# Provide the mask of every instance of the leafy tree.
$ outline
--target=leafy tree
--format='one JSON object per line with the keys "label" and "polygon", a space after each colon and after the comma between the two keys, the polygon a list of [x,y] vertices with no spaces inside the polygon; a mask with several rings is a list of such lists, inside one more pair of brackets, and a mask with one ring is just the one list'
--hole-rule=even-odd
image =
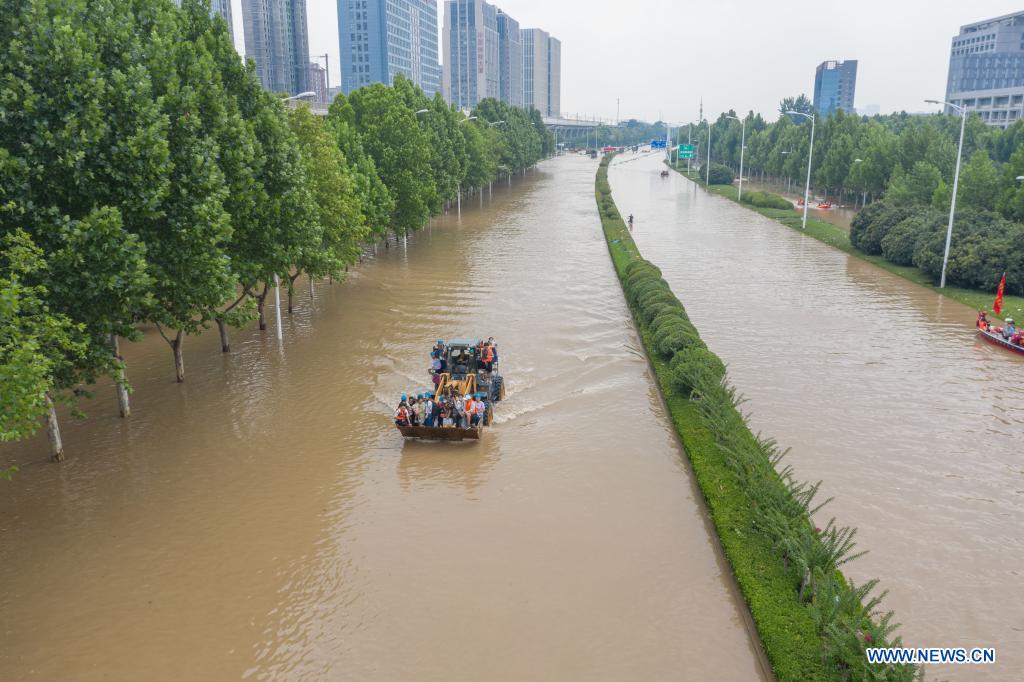
{"label": "leafy tree", "polygon": [[339,95],[331,105],[327,119],[328,128],[333,132],[336,142],[353,174],[353,179],[363,222],[373,237],[378,238],[385,236],[390,223],[391,215],[395,208],[395,201],[390,191],[379,177],[373,159],[366,153],[355,125],[355,113],[343,95]]}
{"label": "leafy tree", "polygon": [[[60,388],[56,375],[73,367],[89,349],[87,343],[81,340],[81,331],[67,316],[50,310],[46,304],[47,294],[44,286],[25,283],[30,279],[39,279],[46,266],[41,249],[34,245],[25,231],[13,231],[4,237],[0,254],[0,379],[0,442],[22,439],[35,433],[43,417],[47,421],[53,459],[60,461],[64,456],[54,406],[54,392]],[[1,477],[7,478],[11,470],[5,470]]]}
{"label": "leafy tree", "polygon": [[199,333],[213,317],[215,309],[234,294],[235,282],[226,248],[231,235],[231,219],[224,206],[229,190],[218,163],[220,152],[216,134],[229,123],[223,107],[204,108],[203,103],[224,98],[215,64],[204,43],[185,40],[181,11],[158,0],[134,0],[134,10],[144,33],[151,34],[146,57],[155,95],[169,124],[167,132],[171,166],[171,188],[153,219],[133,226],[146,245],[149,270],[153,278],[153,303],[147,314],[173,352],[177,381],[185,381],[182,347],[185,335]]}
{"label": "leafy tree", "polygon": [[994,211],[1001,192],[1001,175],[985,151],[978,149],[962,167],[959,181],[958,196],[958,206],[986,211]]}
{"label": "leafy tree", "polygon": [[780,101],[779,110],[780,115],[785,115],[787,111],[795,111],[806,114],[812,114],[814,111],[814,106],[810,99],[804,94],[794,97],[787,97]]}
{"label": "leafy tree", "polygon": [[297,140],[305,168],[305,173],[316,211],[314,220],[322,229],[321,241],[317,248],[306,250],[294,271],[289,277],[289,296],[288,309],[292,310],[293,284],[303,271],[313,277],[333,276],[340,277],[340,268],[357,262],[360,252],[360,244],[369,236],[360,207],[353,174],[347,166],[345,156],[337,145],[333,132],[321,118],[312,114],[307,107],[299,107],[291,112],[290,123]]}
{"label": "leafy tree", "polygon": [[942,180],[942,175],[935,166],[925,161],[917,161],[909,173],[905,172],[898,168],[894,173],[886,193],[886,198],[890,203],[907,206],[912,205],[930,205],[935,192]]}
{"label": "leafy tree", "polygon": [[882,241],[895,226],[914,214],[914,209],[899,205],[893,205],[886,202],[878,202],[868,206],[857,214],[851,223],[850,236],[851,245],[867,254],[878,255],[882,253]]}
{"label": "leafy tree", "polygon": [[170,188],[166,123],[154,99],[148,70],[138,60],[142,42],[133,14],[110,1],[31,0],[5,12],[4,39],[0,46],[0,178],[0,235],[25,229],[50,263],[38,272],[50,309],[70,317],[87,348],[73,365],[64,365],[55,380],[62,390],[108,375],[116,378],[123,416],[129,412],[123,361],[118,356],[118,337],[139,338],[135,324],[150,301],[144,247],[131,232],[132,226],[152,220]]}
{"label": "leafy tree", "polygon": [[390,217],[390,225],[397,235],[412,232],[424,226],[430,214],[430,209],[436,200],[437,189],[434,183],[424,181],[433,177],[431,162],[432,153],[427,134],[420,128],[413,110],[406,105],[397,91],[379,82],[355,91],[347,99],[354,115],[354,122],[364,148],[374,161],[379,177],[388,188],[395,200],[395,206]]}

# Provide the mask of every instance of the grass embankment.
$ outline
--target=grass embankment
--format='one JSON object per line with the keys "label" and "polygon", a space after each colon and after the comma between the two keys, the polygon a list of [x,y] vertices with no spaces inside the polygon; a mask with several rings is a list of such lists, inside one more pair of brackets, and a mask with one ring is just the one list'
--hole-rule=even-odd
{"label": "grass embankment", "polygon": [[[848,232],[837,226],[808,215],[806,234],[829,245],[921,286],[925,287],[977,310],[990,311],[996,293],[947,286],[945,289],[939,289],[928,276],[916,267],[896,265],[887,261],[883,257],[862,253],[851,244]],[[737,189],[735,185],[710,185],[710,191],[791,228],[802,232],[802,213],[791,209],[779,209],[758,207],[737,200]],[[1024,297],[1007,295],[1004,299],[1002,316],[1021,320],[1024,316]],[[676,170],[682,175],[702,186],[708,188],[701,178]]]}
{"label": "grass embankment", "polygon": [[707,348],[658,269],[642,257],[614,203],[606,176],[609,157],[605,157],[597,175],[596,196],[609,251],[675,427],[681,438],[723,548],[747,604],[776,677],[781,681],[844,680],[913,680],[918,672],[908,667],[866,666],[864,647],[893,645],[891,614],[878,613],[878,598],[870,596],[875,582],[856,587],[839,572],[839,566],[856,556],[853,552],[853,530],[830,523],[822,529],[814,527],[811,515],[821,506],[813,500],[818,487],[797,482],[787,468],[776,469],[782,454],[775,442],[754,436],[738,408],[740,400],[726,380],[724,363]]}

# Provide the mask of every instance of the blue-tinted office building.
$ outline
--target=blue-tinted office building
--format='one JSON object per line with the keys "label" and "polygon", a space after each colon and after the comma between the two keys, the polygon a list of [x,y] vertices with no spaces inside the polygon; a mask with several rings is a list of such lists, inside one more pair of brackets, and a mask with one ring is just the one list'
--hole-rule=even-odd
{"label": "blue-tinted office building", "polygon": [[438,59],[438,12],[435,0],[338,0],[338,13],[342,82],[342,91],[347,94],[358,88],[377,82],[392,84],[396,75],[402,73],[431,97],[441,89],[441,70]]}
{"label": "blue-tinted office building", "polygon": [[820,116],[825,117],[837,110],[841,109],[846,112],[853,113],[857,70],[857,60],[833,61],[822,62],[816,70],[813,105]]}

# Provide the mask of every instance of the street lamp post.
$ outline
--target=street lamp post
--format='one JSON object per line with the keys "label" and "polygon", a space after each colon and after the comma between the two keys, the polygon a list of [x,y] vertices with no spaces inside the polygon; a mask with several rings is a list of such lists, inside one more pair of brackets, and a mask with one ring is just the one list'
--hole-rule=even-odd
{"label": "street lamp post", "polygon": [[710,189],[710,174],[711,158],[712,126],[709,120],[705,119],[708,124],[708,142],[707,159],[706,184],[706,188]]}
{"label": "street lamp post", "polygon": [[741,147],[738,194],[738,202],[742,197],[742,191],[744,162],[745,140],[745,120],[734,116],[726,117],[741,122]]}
{"label": "street lamp post", "polygon": [[813,156],[813,148],[815,128],[815,115],[790,110],[785,112],[787,114],[795,114],[810,119],[811,123],[811,131],[807,174],[804,199],[804,207],[802,221],[802,229],[806,230],[807,215],[809,200],[809,184],[811,176],[811,172]]}
{"label": "street lamp post", "polygon": [[[688,123],[688,145],[692,145],[692,123]],[[691,160],[688,156],[687,163],[687,174],[689,178],[691,169]]]}
{"label": "street lamp post", "polygon": [[956,166],[947,231],[940,283],[940,289],[945,287],[947,266],[951,244],[951,239],[954,222],[958,184],[964,138],[967,108],[940,100],[925,100],[928,104],[944,104],[958,111],[961,117],[961,127]]}
{"label": "street lamp post", "polygon": [[312,91],[307,91],[298,94],[294,96],[288,97],[283,98],[282,101],[287,102],[293,101],[309,97],[315,97],[316,93]]}

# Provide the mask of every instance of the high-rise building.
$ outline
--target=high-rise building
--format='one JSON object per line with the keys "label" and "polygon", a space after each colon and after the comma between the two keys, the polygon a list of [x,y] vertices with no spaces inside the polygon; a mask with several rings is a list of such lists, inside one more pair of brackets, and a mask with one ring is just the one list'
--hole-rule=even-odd
{"label": "high-rise building", "polygon": [[834,61],[821,62],[816,69],[813,105],[820,116],[825,117],[839,109],[850,113],[854,113],[854,101],[857,71],[857,60]]}
{"label": "high-rise building", "polygon": [[[962,26],[958,35],[952,38],[946,94],[946,101],[976,112],[987,124],[1004,128],[1024,117],[1024,11]],[[955,112],[947,106],[947,113]]]}
{"label": "high-rise building", "polygon": [[320,103],[328,103],[327,70],[318,63],[312,61],[309,65],[309,77],[310,91],[316,94],[313,101]]}
{"label": "high-rise building", "polygon": [[[233,21],[232,17],[231,0],[211,0],[211,16],[220,15],[225,19],[232,43],[234,42]],[[175,4],[180,7],[181,5],[181,0],[174,0]]]}
{"label": "high-rise building", "polygon": [[548,108],[548,91],[547,80],[549,71],[547,46],[551,37],[541,29],[522,29],[521,35],[524,63],[523,71],[524,79],[524,106],[529,109],[534,108],[545,114]]}
{"label": "high-rise building", "polygon": [[499,42],[497,8],[482,0],[446,0],[443,36],[444,67],[443,72],[443,87],[446,99],[460,109],[469,110],[484,98],[500,98]]}
{"label": "high-rise building", "polygon": [[518,107],[522,107],[524,103],[523,56],[519,23],[501,10],[497,10],[497,26],[499,41],[499,79],[500,99],[509,104]]}
{"label": "high-rise building", "polygon": [[440,90],[441,82],[440,66],[438,60],[438,16],[436,2],[432,0],[337,0],[343,91],[347,94],[356,89],[377,82],[392,84],[398,74],[404,75],[431,97]]}
{"label": "high-rise building", "polygon": [[274,92],[284,92],[295,95],[309,90],[309,56],[306,0],[243,0],[242,4],[246,58],[254,60],[258,77],[266,90]]}
{"label": "high-rise building", "polygon": [[548,105],[546,115],[552,117],[560,117],[561,67],[561,41],[553,37],[549,37],[547,42],[548,56],[547,95]]}
{"label": "high-rise building", "polygon": [[527,108],[535,108],[546,116],[556,117],[560,115],[561,67],[561,42],[541,29],[522,29],[521,34],[523,50],[524,104]]}

